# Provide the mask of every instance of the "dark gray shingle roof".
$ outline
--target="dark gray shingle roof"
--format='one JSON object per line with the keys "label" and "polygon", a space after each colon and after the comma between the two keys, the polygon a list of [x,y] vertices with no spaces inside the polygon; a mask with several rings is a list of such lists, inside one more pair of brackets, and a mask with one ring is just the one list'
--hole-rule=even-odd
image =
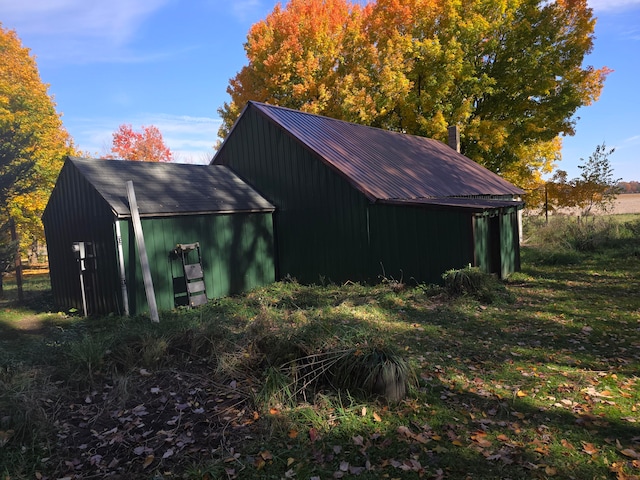
{"label": "dark gray shingle roof", "polygon": [[190,214],[273,211],[275,207],[266,200],[228,168],[221,166],[94,159],[71,157],[68,159],[108,203],[119,217],[129,217],[130,213],[126,187],[126,181],[132,180],[141,217],[181,214]]}
{"label": "dark gray shingle roof", "polygon": [[428,138],[393,132],[257,102],[250,102],[247,108],[254,107],[318,155],[324,161],[343,174],[357,188],[373,200],[410,200],[489,196],[520,195],[525,192],[441,142]]}

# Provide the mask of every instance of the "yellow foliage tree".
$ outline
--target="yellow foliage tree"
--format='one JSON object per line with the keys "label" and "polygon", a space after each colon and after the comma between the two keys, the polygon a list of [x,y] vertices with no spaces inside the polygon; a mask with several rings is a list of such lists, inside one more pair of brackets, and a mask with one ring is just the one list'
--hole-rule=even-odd
{"label": "yellow foliage tree", "polygon": [[364,7],[346,0],[291,0],[283,9],[279,4],[271,15],[251,28],[245,48],[249,62],[228,85],[231,101],[218,110],[224,122],[218,134],[224,139],[247,100],[263,101],[378,127],[446,141],[448,125],[460,125],[462,153],[525,189],[536,184],[560,157],[560,135],[573,135],[576,110],[597,100],[609,70],[582,65],[592,48],[595,20],[585,0],[509,0],[371,0]]}
{"label": "yellow foliage tree", "polygon": [[75,153],[72,142],[62,123],[60,116],[56,111],[54,102],[48,92],[48,86],[41,81],[36,63],[29,50],[22,45],[15,31],[5,29],[0,23],[0,222],[5,223],[13,217],[21,238],[23,248],[44,239],[43,229],[40,218],[66,155]]}

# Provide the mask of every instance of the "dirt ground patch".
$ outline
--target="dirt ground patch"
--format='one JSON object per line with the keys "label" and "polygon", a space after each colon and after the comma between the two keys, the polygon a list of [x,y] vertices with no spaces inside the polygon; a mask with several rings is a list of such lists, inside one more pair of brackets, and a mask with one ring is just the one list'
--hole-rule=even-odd
{"label": "dirt ground patch", "polygon": [[[246,388],[236,387],[236,382],[217,384],[208,365],[190,363],[187,369],[162,370],[152,373],[140,369],[140,378],[122,377],[119,382],[105,381],[101,388],[97,381],[90,393],[50,404],[56,419],[58,455],[48,460],[47,469],[67,478],[110,478],[120,480],[131,478],[151,478],[155,471],[170,476],[181,473],[192,464],[228,457],[231,464],[236,462],[235,450],[254,435],[259,414],[250,408]],[[221,470],[219,478],[228,478]],[[167,478],[156,474],[153,478]]]}

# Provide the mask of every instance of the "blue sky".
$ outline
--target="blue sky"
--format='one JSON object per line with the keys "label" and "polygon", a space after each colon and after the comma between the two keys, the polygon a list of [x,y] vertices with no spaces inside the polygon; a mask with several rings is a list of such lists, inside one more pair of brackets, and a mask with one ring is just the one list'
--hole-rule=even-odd
{"label": "blue sky", "polygon": [[[228,98],[226,90],[229,81],[246,63],[243,47],[249,27],[272,11],[277,2],[270,0],[143,0],[0,0],[0,20],[5,28],[14,28],[22,41],[36,57],[42,80],[49,85],[64,123],[79,148],[92,154],[102,154],[109,149],[112,133],[124,122],[137,129],[142,125],[155,125],[161,130],[167,144],[181,162],[205,163],[211,158],[220,122],[216,111]],[[597,18],[595,49],[585,62],[597,68],[606,65],[612,70],[599,101],[578,111],[577,134],[564,140],[563,159],[557,167],[568,171],[570,178],[580,174],[577,166],[603,142],[617,150],[611,157],[615,176],[628,180],[640,180],[640,91],[640,0],[588,0]]]}

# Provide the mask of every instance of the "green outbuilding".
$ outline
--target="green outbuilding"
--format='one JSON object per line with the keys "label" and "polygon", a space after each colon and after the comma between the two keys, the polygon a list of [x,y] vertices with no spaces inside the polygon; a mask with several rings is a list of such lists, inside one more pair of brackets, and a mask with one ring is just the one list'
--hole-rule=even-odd
{"label": "green outbuilding", "polygon": [[385,277],[407,282],[438,283],[446,270],[473,265],[504,278],[520,268],[519,213],[523,191],[460,153],[449,145],[432,139],[383,130],[257,102],[249,102],[212,161],[212,165],[227,166],[259,191],[275,208],[274,219],[276,278],[284,278],[289,275],[305,283],[324,281],[375,281]]}
{"label": "green outbuilding", "polygon": [[[144,245],[158,309],[167,310],[199,298],[198,302],[248,290],[274,281],[273,205],[226,167],[218,166],[91,159],[70,157],[65,162],[42,218],[46,235],[53,297],[59,308],[85,310],[87,314],[126,313],[136,314],[149,310],[127,188],[127,182],[132,182],[142,227]],[[190,284],[186,265],[200,265],[198,282]],[[190,289],[196,285],[198,297],[190,297]]]}
{"label": "green outbuilding", "polygon": [[[375,282],[385,278],[411,283],[438,283],[445,271],[472,265],[503,278],[520,269],[519,218],[523,191],[441,141],[369,127],[263,103],[249,102],[209,165],[197,165],[69,158],[63,167],[43,216],[48,249],[52,290],[56,303],[62,308],[84,308],[90,313],[138,313],[149,309],[143,272],[150,272],[158,308],[167,310],[183,304],[196,305],[207,299],[241,292],[290,276],[304,283],[358,281]],[[136,233],[136,203],[144,239]]]}

